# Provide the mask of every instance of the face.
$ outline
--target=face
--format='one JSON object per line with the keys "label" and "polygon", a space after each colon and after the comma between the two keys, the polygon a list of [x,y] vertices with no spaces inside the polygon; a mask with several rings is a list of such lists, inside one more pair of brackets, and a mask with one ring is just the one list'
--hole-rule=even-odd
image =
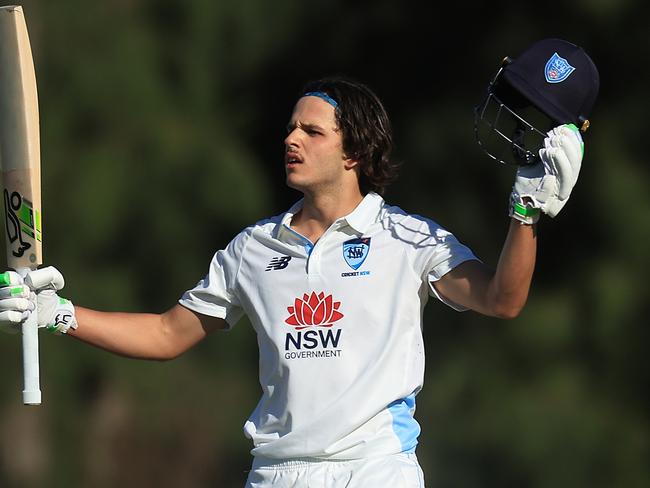
{"label": "face", "polygon": [[285,167],[287,179],[287,185],[302,192],[312,192],[321,191],[340,186],[350,179],[350,171],[357,163],[346,158],[343,151],[341,134],[337,126],[334,107],[324,100],[314,96],[307,96],[299,99],[295,107],[288,125],[288,134],[285,140]]}

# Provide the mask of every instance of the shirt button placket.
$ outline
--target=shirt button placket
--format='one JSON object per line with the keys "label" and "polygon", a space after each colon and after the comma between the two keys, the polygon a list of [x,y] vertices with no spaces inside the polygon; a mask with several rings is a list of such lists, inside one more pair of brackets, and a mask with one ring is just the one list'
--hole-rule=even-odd
{"label": "shirt button placket", "polygon": [[315,245],[307,259],[307,271],[308,277],[316,276],[320,274],[320,249]]}

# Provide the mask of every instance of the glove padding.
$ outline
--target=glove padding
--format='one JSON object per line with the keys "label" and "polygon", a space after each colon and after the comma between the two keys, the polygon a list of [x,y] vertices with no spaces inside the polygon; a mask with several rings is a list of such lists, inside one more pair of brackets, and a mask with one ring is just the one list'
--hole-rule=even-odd
{"label": "glove padding", "polygon": [[65,282],[61,273],[54,266],[29,272],[24,279],[17,273],[9,271],[0,276],[0,328],[5,331],[14,332],[18,331],[22,322],[28,317],[32,310],[36,309],[38,316],[38,327],[56,334],[66,334],[70,328],[77,329],[77,324],[73,304],[68,300],[58,296],[57,291],[63,288]]}
{"label": "glove padding", "polygon": [[539,152],[541,162],[531,166],[523,166],[518,169],[511,196],[510,207],[510,216],[527,224],[532,224],[538,221],[540,211],[552,217],[556,216],[565,205],[578,178],[584,150],[583,141],[578,129],[572,123],[551,129],[544,140],[544,147]]}
{"label": "glove padding", "polygon": [[23,276],[14,271],[6,271],[0,275],[0,330],[5,332],[14,334],[20,331],[20,324],[27,319],[30,313],[35,307],[34,303],[35,297],[28,286],[24,284]]}

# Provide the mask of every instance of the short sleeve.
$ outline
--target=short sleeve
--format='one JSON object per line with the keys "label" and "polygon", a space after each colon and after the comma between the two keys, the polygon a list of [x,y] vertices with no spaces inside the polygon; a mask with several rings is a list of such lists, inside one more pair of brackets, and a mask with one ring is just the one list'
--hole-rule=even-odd
{"label": "short sleeve", "polygon": [[448,300],[443,296],[439,294],[433,284],[456,267],[464,262],[478,259],[470,249],[459,241],[454,235],[442,228],[437,227],[434,232],[436,243],[433,249],[433,252],[426,266],[426,278],[429,288],[430,294],[457,311],[464,311],[468,308],[459,305]]}
{"label": "short sleeve", "polygon": [[231,329],[240,320],[244,313],[235,292],[237,276],[242,258],[249,236],[248,231],[243,231],[230,242],[226,248],[215,253],[210,263],[208,272],[204,278],[199,281],[195,287],[185,292],[178,301],[182,306],[201,314],[225,319]]}

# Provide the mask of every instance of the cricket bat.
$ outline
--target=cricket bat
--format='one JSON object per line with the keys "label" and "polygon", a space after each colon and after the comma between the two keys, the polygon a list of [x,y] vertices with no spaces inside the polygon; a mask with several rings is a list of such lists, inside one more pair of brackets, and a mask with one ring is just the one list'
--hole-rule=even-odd
{"label": "cricket bat", "polygon": [[[0,165],[2,176],[5,222],[7,265],[23,275],[41,265],[42,261],[40,154],[39,119],[36,80],[29,38],[22,7],[18,6],[0,7]],[[23,403],[27,405],[39,405],[41,401],[39,378],[39,361],[37,315],[36,309],[22,325],[23,367],[24,378]]]}

